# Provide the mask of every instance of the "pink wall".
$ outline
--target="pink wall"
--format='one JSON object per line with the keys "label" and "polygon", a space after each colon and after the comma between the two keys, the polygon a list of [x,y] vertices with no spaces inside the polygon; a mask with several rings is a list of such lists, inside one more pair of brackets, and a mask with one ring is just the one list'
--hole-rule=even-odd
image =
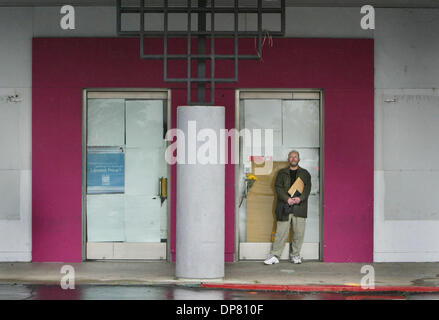
{"label": "pink wall", "polygon": [[[324,262],[371,262],[373,258],[373,227],[374,103],[374,58],[373,40],[363,39],[284,39],[274,39],[274,46],[264,48],[264,61],[241,61],[239,67],[239,84],[218,85],[216,93],[216,104],[226,106],[226,128],[234,128],[234,88],[323,88],[325,97],[325,145]],[[82,170],[82,89],[102,87],[135,88],[143,87],[172,88],[172,126],[176,126],[176,106],[186,104],[186,91],[182,86],[164,83],[162,62],[141,60],[139,56],[139,40],[131,38],[34,38],[33,43],[33,208],[33,261],[54,261],[81,262],[82,242],[81,188]],[[229,164],[226,168],[226,236],[225,253],[226,261],[232,261],[234,250],[234,168]],[[172,252],[175,257],[175,230],[176,202],[174,197],[171,202],[172,207]],[[218,62],[217,76],[231,76],[229,65]],[[250,39],[241,42],[240,47],[243,52],[254,52],[254,41]],[[185,76],[185,63],[178,63],[170,76]],[[172,40],[170,44],[170,51],[184,45],[185,40]],[[231,42],[218,42],[217,47],[233,52]],[[175,166],[172,170],[172,194],[176,195]],[[160,48],[160,41],[150,39],[148,48]]]}

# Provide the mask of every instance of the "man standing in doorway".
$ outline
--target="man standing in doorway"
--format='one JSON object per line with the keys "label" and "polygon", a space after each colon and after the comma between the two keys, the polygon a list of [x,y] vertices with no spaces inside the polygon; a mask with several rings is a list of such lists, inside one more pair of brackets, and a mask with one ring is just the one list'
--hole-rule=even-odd
{"label": "man standing in doorway", "polygon": [[[307,170],[299,166],[300,156],[298,151],[294,150],[288,154],[289,167],[280,170],[276,178],[275,185],[278,198],[277,199],[276,212],[277,224],[275,238],[270,254],[264,262],[266,265],[277,264],[284,248],[284,244],[288,239],[290,232],[290,225],[293,229],[293,235],[290,248],[290,256],[291,262],[298,264],[302,263],[302,259],[300,253],[304,237],[307,214],[307,202],[311,188],[311,176]],[[293,184],[301,186],[292,194],[289,193]]]}

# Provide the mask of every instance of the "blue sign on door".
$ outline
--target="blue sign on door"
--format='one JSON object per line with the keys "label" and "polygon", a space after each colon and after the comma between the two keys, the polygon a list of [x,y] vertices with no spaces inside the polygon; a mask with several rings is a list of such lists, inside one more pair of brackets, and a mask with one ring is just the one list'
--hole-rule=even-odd
{"label": "blue sign on door", "polygon": [[107,149],[103,150],[88,150],[87,155],[87,193],[90,194],[117,193],[123,193],[125,184],[124,178],[125,176],[125,160],[124,153],[118,148],[111,150]]}

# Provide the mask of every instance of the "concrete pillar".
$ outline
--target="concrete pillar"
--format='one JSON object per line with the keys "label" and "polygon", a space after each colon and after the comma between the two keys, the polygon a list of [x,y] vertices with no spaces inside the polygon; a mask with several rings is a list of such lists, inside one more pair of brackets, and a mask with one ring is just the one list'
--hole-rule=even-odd
{"label": "concrete pillar", "polygon": [[185,163],[177,162],[177,190],[176,277],[191,279],[211,279],[224,278],[225,208],[225,165],[221,163],[220,152],[221,148],[220,141],[224,144],[224,140],[220,140],[220,130],[225,128],[225,108],[217,106],[180,106],[177,110],[178,129],[184,132],[185,136],[184,148],[179,142],[177,152],[185,151]]}

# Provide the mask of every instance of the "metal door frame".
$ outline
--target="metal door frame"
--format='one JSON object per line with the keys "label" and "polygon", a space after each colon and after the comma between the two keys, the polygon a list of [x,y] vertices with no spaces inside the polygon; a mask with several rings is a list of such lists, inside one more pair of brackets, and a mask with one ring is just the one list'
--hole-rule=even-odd
{"label": "metal door frame", "polygon": [[[323,261],[324,253],[324,181],[325,163],[324,154],[325,143],[324,124],[325,120],[324,107],[324,90],[315,88],[299,89],[301,88],[278,88],[274,89],[254,88],[235,89],[235,128],[239,133],[240,127],[240,104],[241,96],[246,93],[254,95],[260,95],[259,99],[288,99],[290,95],[292,100],[294,94],[303,93],[318,93],[320,101],[320,141],[319,164],[320,201],[319,238],[319,257],[318,261]],[[240,197],[239,188],[239,172],[240,150],[239,146],[240,138],[235,140],[235,154],[238,158],[235,161],[235,243],[234,262],[239,261],[239,251],[240,247],[239,234],[239,201]]]}
{"label": "metal door frame", "polygon": [[[154,94],[157,94],[157,98],[162,97],[166,97],[167,103],[167,130],[170,130],[172,125],[171,122],[171,107],[172,103],[171,98],[171,89],[151,88],[88,88],[83,90],[82,127],[82,261],[87,261],[87,225],[86,212],[87,206],[86,197],[87,157],[87,114],[88,106],[87,102],[89,93],[111,93],[118,94],[121,96],[130,94],[135,95],[139,95],[144,94],[154,98]],[[166,261],[171,261],[171,200],[172,196],[171,191],[171,166],[167,163],[167,177],[168,181],[167,186],[167,230],[166,253]],[[148,261],[144,259],[137,259],[134,261]],[[106,259],[101,261],[115,261],[115,260]],[[131,261],[127,259],[123,261]],[[168,142],[169,147],[170,142]]]}

